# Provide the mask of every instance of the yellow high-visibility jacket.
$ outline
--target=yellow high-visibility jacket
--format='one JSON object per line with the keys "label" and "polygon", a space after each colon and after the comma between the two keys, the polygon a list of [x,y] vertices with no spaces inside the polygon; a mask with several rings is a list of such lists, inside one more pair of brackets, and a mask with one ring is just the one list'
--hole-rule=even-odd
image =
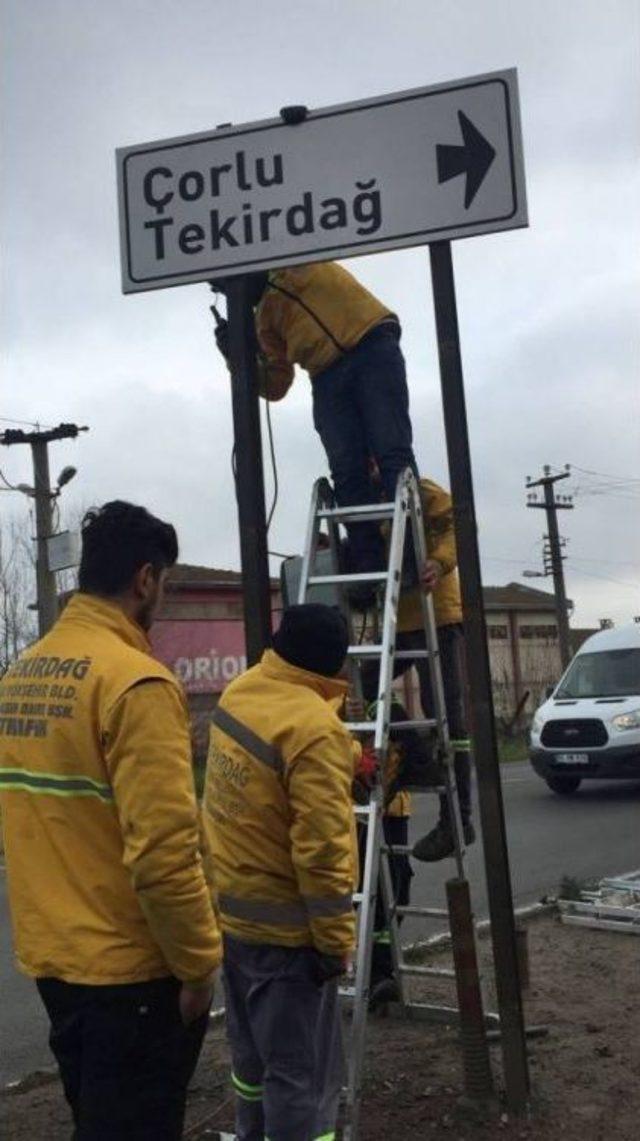
{"label": "yellow high-visibility jacket", "polygon": [[324,953],[343,956],[354,948],[355,926],[352,898],[358,879],[358,862],[351,788],[357,749],[330,702],[346,692],[346,683],[297,668],[267,649],[259,663],[226,687],[212,721],[203,806],[204,827],[214,874],[214,894],[223,930],[244,941],[291,946],[312,946]]}
{"label": "yellow high-visibility jacket", "polygon": [[[449,493],[433,481],[421,479],[419,484],[423,511],[423,518],[428,557],[441,563],[444,573],[433,593],[433,600],[436,626],[440,626],[462,622],[462,612],[460,590],[457,572],[457,560],[452,499]],[[419,588],[401,594],[399,606],[397,630],[404,632],[424,628]]]}
{"label": "yellow high-visibility jacket", "polygon": [[366,334],[383,321],[398,318],[346,270],[333,261],[278,270],[269,274],[269,283],[256,310],[255,323],[261,353],[260,366],[260,394],[274,402],[285,396],[293,381],[295,364],[300,364],[312,378],[325,369],[342,355],[355,347]]}
{"label": "yellow high-visibility jacket", "polygon": [[185,699],[173,675],[150,655],[146,634],[116,605],[81,592],[73,597],[52,630],[14,662],[0,683],[0,786],[9,893],[18,965],[29,976],[51,976],[71,983],[116,984],[144,981],[173,974],[184,982],[199,983],[211,974],[221,959],[221,940],[202,866]]}

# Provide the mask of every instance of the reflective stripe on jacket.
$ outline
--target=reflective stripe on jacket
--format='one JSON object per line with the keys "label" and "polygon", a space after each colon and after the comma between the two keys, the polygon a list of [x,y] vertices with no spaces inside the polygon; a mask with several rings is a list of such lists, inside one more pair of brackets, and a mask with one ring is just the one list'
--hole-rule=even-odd
{"label": "reflective stripe on jacket", "polygon": [[[452,499],[449,493],[434,482],[427,479],[421,479],[419,484],[423,511],[423,518],[428,557],[441,563],[444,573],[433,593],[436,626],[441,626],[462,622],[462,608],[457,569],[457,560]],[[423,628],[423,620],[419,589],[401,594],[398,612],[398,631],[405,632]]]}
{"label": "reflective stripe on jacket", "polygon": [[261,368],[261,394],[274,401],[284,398],[293,380],[295,363],[301,365],[312,378],[336,361],[343,353],[353,349],[366,334],[382,321],[397,318],[346,270],[333,261],[278,270],[270,274],[269,283],[256,310],[256,331],[262,355]]}
{"label": "reflective stripe on jacket", "polygon": [[351,790],[354,767],[354,743],[330,703],[346,691],[346,683],[296,668],[268,649],[258,664],[227,686],[212,722],[203,807],[204,827],[211,856],[215,894],[223,929],[242,940],[291,946],[313,945],[323,952],[342,956],[354,947],[355,927],[352,896],[357,880],[357,852]]}
{"label": "reflective stripe on jacket", "polygon": [[171,672],[150,656],[146,635],[116,605],[82,593],[74,596],[51,631],[11,666],[0,683],[0,787],[9,894],[18,964],[29,976],[52,976],[71,983],[102,984],[136,982],[172,974],[185,981],[196,982],[209,975],[221,959],[220,940],[201,863],[187,715],[183,695]]}

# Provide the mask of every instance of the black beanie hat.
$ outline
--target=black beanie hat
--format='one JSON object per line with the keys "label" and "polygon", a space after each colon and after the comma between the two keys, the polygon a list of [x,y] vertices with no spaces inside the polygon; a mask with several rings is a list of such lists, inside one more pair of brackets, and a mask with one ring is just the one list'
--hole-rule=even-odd
{"label": "black beanie hat", "polygon": [[279,628],[274,636],[273,645],[275,651],[289,663],[309,671],[331,677],[338,674],[344,662],[349,642],[347,623],[339,608],[310,603],[290,607],[284,610]]}

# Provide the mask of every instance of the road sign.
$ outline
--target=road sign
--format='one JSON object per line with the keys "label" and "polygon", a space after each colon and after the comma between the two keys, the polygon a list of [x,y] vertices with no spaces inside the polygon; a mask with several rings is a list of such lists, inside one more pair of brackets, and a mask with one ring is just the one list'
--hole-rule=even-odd
{"label": "road sign", "polygon": [[46,539],[48,566],[49,572],[55,572],[68,568],[78,566],[80,562],[81,544],[80,536],[78,532],[63,531],[50,536]]}
{"label": "road sign", "polygon": [[510,70],[310,112],[303,122],[289,126],[280,118],[117,150],[123,292],[148,290],[285,265],[332,259],[527,226],[527,215],[516,72]]}

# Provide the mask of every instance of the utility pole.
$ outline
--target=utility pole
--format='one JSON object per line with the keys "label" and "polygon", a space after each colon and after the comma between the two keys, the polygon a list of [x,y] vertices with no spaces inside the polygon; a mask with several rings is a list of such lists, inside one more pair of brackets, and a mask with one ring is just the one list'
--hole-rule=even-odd
{"label": "utility pole", "polygon": [[557,481],[570,477],[570,469],[568,465],[564,472],[552,476],[549,465],[543,465],[543,476],[534,481],[527,477],[526,485],[527,491],[539,487],[543,487],[544,501],[538,502],[535,491],[528,496],[527,507],[545,509],[547,517],[547,533],[548,550],[545,548],[545,574],[551,573],[553,578],[561,660],[563,671],[568,664],[571,657],[567,603],[564,580],[562,546],[558,532],[557,509],[573,509],[573,503],[570,496],[555,496],[555,485]]}
{"label": "utility pole", "polygon": [[17,444],[30,444],[32,453],[34,476],[34,488],[27,494],[32,494],[35,501],[37,558],[36,563],[38,628],[40,638],[51,628],[57,618],[57,597],[55,573],[49,569],[48,542],[53,533],[53,502],[60,490],[51,491],[48,446],[51,441],[78,437],[79,432],[89,430],[85,427],[63,423],[52,429],[41,431],[25,432],[19,429],[8,429],[0,434],[0,443],[9,446]]}

